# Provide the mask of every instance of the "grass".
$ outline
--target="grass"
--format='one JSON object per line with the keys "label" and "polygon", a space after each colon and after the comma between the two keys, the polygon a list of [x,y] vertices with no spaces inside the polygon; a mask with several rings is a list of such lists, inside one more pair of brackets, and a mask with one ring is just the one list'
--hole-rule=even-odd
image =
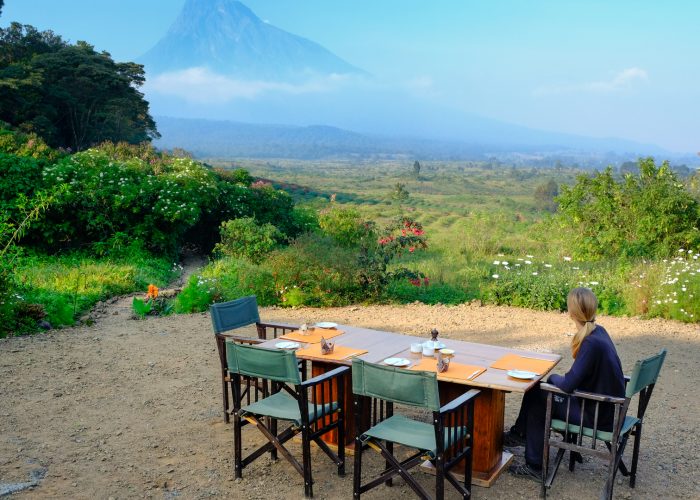
{"label": "grass", "polygon": [[170,261],[141,253],[118,259],[97,259],[93,257],[77,253],[75,254],[54,256],[38,255],[27,256],[20,259],[15,270],[15,279],[18,284],[17,292],[26,303],[43,305],[46,315],[46,320],[54,327],[70,325],[83,313],[93,307],[97,302],[113,296],[145,289],[151,283],[161,286],[165,285],[173,276],[175,271]]}

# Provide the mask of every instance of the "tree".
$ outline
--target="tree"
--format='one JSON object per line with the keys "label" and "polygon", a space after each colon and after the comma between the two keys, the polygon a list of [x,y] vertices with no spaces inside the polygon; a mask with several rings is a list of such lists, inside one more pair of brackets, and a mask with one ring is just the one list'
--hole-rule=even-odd
{"label": "tree", "polygon": [[2,13],[2,9],[4,2],[4,0],[0,0],[0,17]]}
{"label": "tree", "polygon": [[400,205],[408,201],[409,197],[409,192],[405,189],[405,184],[401,183],[396,183],[393,191],[390,197]]}
{"label": "tree", "polygon": [[536,187],[534,196],[536,204],[539,210],[555,212],[557,208],[557,203],[555,202],[555,198],[559,193],[557,182],[550,180],[548,182],[540,184]]}
{"label": "tree", "polygon": [[559,221],[562,227],[571,232],[572,252],[581,258],[616,258],[624,256],[666,257],[676,253],[681,248],[697,248],[700,244],[700,206],[683,184],[679,182],[667,161],[657,167],[653,158],[639,160],[639,175],[627,174],[623,180],[617,182],[610,167],[592,176],[580,175],[573,187],[562,186],[562,194],[556,199],[559,203]]}
{"label": "tree", "polygon": [[108,52],[97,53],[86,41],[71,45],[50,31],[41,32],[30,26],[12,23],[10,27],[0,30],[0,118],[22,130],[35,132],[44,138],[50,146],[81,150],[106,140],[138,143],[159,137],[155,123],[149,113],[149,106],[138,89],[145,81],[143,66],[133,63],[115,63]]}
{"label": "tree", "polygon": [[419,162],[419,161],[416,160],[414,163],[413,167],[413,171],[416,178],[418,178],[420,174],[421,166]]}

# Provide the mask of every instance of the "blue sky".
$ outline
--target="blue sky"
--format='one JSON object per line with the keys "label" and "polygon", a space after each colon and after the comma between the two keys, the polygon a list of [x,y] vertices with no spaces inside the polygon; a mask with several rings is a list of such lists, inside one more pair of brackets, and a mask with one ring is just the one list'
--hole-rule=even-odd
{"label": "blue sky", "polygon": [[[397,83],[422,96],[467,112],[540,129],[599,137],[619,137],[659,145],[677,153],[700,151],[699,119],[700,113],[700,39],[697,35],[700,1],[638,1],[444,0],[437,2],[410,0],[249,0],[244,2],[260,17],[281,28],[317,42],[353,64],[367,70],[380,81]],[[114,3],[89,0],[6,0],[0,26],[17,21],[53,31],[72,41],[84,39],[120,60],[133,60],[150,48],[165,32],[178,13],[185,0],[123,0]]]}

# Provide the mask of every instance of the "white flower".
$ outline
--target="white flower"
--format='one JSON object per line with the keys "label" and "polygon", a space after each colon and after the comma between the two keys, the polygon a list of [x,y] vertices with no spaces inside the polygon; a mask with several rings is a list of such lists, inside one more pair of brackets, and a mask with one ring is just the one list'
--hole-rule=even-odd
{"label": "white flower", "polygon": [[681,247],[678,251],[678,253],[683,253],[686,251],[682,248]]}
{"label": "white flower", "polygon": [[498,279],[499,277],[499,275],[497,274],[493,274],[492,277],[494,279]]}
{"label": "white flower", "polygon": [[531,265],[532,263],[531,261],[527,260],[526,259],[525,264]]}
{"label": "white flower", "polygon": [[543,265],[547,268],[552,268],[552,265],[550,264],[545,264]]}
{"label": "white flower", "polygon": [[592,281],[591,280],[590,285],[597,285],[600,283],[596,281]]}
{"label": "white flower", "polygon": [[507,266],[510,264],[506,261],[504,261],[503,260],[502,265]]}
{"label": "white flower", "polygon": [[577,267],[572,267],[573,270],[578,270],[581,268]]}
{"label": "white flower", "polygon": [[494,262],[493,260],[493,265],[500,265],[501,262],[497,260],[495,260]]}
{"label": "white flower", "polygon": [[572,259],[572,258],[568,256],[565,256],[563,257],[564,261],[570,262]]}
{"label": "white flower", "polygon": [[532,272],[533,277],[534,276],[537,276],[538,274],[538,272]]}

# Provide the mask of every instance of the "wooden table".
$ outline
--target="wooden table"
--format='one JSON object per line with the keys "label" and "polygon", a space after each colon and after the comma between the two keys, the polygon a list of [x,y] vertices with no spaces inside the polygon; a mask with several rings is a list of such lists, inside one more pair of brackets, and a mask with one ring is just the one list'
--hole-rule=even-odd
{"label": "wooden table", "polygon": [[[473,466],[473,483],[482,486],[490,486],[512,459],[512,454],[503,451],[505,394],[509,392],[523,393],[532,387],[552,369],[561,359],[560,355],[521,350],[441,338],[446,347],[456,350],[453,362],[482,366],[488,370],[472,380],[461,383],[439,381],[440,403],[445,404],[473,387],[482,390],[475,402]],[[377,364],[389,357],[404,357],[412,361],[412,365],[421,360],[410,352],[410,343],[423,342],[430,339],[382,331],[359,328],[346,325],[338,325],[345,333],[332,339],[339,345],[366,350],[369,352],[357,358]],[[553,367],[533,380],[518,380],[507,376],[506,371],[489,367],[505,354],[517,354],[551,360]],[[351,360],[329,361],[322,357],[298,356],[312,362],[312,377],[342,365],[351,366]],[[354,417],[346,418],[346,435],[348,444],[354,440]],[[352,408],[351,378],[346,378],[346,408]],[[272,348],[279,340],[269,340],[259,345]],[[331,440],[338,439],[334,436],[329,436]]]}

